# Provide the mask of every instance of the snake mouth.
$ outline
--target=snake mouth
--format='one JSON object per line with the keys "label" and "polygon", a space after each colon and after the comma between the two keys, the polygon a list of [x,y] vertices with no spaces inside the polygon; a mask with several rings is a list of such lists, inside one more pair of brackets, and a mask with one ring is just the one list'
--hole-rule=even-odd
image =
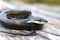
{"label": "snake mouth", "polygon": [[6,18],[7,17],[9,19],[24,19],[29,17],[30,15],[31,17],[31,12],[29,11],[11,11],[7,12]]}

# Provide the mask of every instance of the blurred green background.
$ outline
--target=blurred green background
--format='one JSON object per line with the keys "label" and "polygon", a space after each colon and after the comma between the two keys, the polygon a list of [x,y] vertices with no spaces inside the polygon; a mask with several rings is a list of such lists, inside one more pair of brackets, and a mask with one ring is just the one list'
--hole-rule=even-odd
{"label": "blurred green background", "polygon": [[22,2],[20,1],[27,3],[40,3],[49,4],[60,5],[60,0],[6,0],[9,1],[15,1]]}
{"label": "blurred green background", "polygon": [[20,0],[27,3],[42,3],[51,4],[60,5],[60,0]]}

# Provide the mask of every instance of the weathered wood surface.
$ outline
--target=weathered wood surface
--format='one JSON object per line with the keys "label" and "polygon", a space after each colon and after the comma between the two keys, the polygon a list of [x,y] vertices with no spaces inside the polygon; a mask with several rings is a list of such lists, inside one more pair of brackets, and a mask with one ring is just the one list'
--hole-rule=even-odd
{"label": "weathered wood surface", "polygon": [[49,27],[49,24],[46,24],[42,30],[38,31],[36,31],[37,34],[36,35],[28,36],[15,35],[7,33],[4,32],[8,31],[11,32],[15,32],[16,30],[13,31],[13,30],[6,29],[4,28],[0,25],[0,40],[60,40],[60,31],[56,31],[58,30],[50,25]]}
{"label": "weathered wood surface", "polygon": [[[41,30],[40,31],[36,31],[37,34],[35,36],[20,36],[20,35],[13,35],[13,34],[8,34],[8,33],[1,32],[1,31],[10,31],[10,32],[15,32],[15,31],[9,30],[2,27],[0,24],[0,40],[60,40],[60,9],[59,9],[60,7],[58,9],[57,8],[54,8],[49,6],[48,7],[44,5],[35,5],[35,6],[27,5],[26,6],[24,5],[24,7],[22,9],[28,9],[28,8],[31,9],[32,12],[34,16],[38,16],[40,17],[43,18],[49,21],[49,23],[44,26],[44,28]],[[1,6],[2,8],[5,8],[6,7],[10,8],[10,9],[14,9],[15,10],[15,9],[19,9],[19,7],[21,8],[22,6],[19,6],[19,5],[12,5],[12,4],[7,4],[7,3],[4,3],[4,5]],[[3,2],[0,1],[1,4],[3,4]],[[3,6],[5,6],[3,7]],[[18,8],[17,7],[18,6]],[[9,7],[8,6],[9,6]],[[15,7],[16,6],[16,7]],[[36,14],[37,13],[37,14]]]}

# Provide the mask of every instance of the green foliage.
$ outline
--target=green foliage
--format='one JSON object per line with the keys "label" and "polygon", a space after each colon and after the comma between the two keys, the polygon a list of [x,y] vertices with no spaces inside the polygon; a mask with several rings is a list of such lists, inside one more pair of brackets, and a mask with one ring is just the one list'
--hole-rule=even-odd
{"label": "green foliage", "polygon": [[10,2],[11,1],[18,1],[18,2],[22,1],[28,3],[41,3],[52,4],[60,5],[60,0],[5,0]]}
{"label": "green foliage", "polygon": [[21,0],[28,3],[33,3],[37,1],[38,0]]}
{"label": "green foliage", "polygon": [[53,4],[60,4],[60,0],[45,0],[44,3]]}
{"label": "green foliage", "polygon": [[60,0],[21,0],[28,3],[42,3],[53,4],[58,4],[59,5],[60,4]]}

